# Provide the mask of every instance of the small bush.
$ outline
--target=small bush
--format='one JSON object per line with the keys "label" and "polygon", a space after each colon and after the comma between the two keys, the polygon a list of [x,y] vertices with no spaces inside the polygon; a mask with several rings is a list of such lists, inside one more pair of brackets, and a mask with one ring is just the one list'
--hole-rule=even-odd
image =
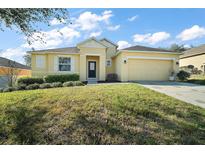
{"label": "small bush", "polygon": [[177,75],[178,79],[182,81],[186,80],[190,77],[190,73],[189,73],[185,71],[181,70]]}
{"label": "small bush", "polygon": [[54,88],[57,87],[62,87],[64,85],[60,82],[54,82],[50,85]]}
{"label": "small bush", "polygon": [[4,88],[3,91],[4,92],[10,92],[15,91],[15,88],[13,87],[6,87],[8,88]]}
{"label": "small bush", "polygon": [[16,89],[17,90],[25,90],[27,85],[25,84],[21,84],[17,86]]}
{"label": "small bush", "polygon": [[3,91],[3,88],[0,88],[0,93],[4,92]]}
{"label": "small bush", "polygon": [[29,77],[24,78],[26,77],[22,78],[19,78],[17,81],[18,86],[19,85],[23,84],[28,85],[33,84],[37,83],[35,84],[40,84],[44,83],[43,78],[39,78]]}
{"label": "small bush", "polygon": [[84,86],[85,84],[83,82],[79,81],[75,81],[74,84],[74,86]]}
{"label": "small bush", "polygon": [[60,82],[62,83],[70,81],[78,81],[79,79],[79,75],[77,74],[67,74],[63,75],[48,75],[44,77],[44,81],[47,83]]}
{"label": "small bush", "polygon": [[39,88],[42,89],[52,88],[52,87],[51,83],[42,83],[44,84],[40,84]]}
{"label": "small bush", "polygon": [[67,82],[63,83],[63,87],[69,87],[74,86],[74,82],[72,81]]}
{"label": "small bush", "polygon": [[187,68],[193,70],[195,68],[194,65],[188,65]]}
{"label": "small bush", "polygon": [[30,90],[39,89],[39,84],[35,83],[36,84],[31,84],[26,87],[26,90]]}
{"label": "small bush", "polygon": [[118,78],[117,74],[113,73],[109,73],[111,74],[107,74],[106,79],[106,81],[111,82],[115,82],[119,79]]}

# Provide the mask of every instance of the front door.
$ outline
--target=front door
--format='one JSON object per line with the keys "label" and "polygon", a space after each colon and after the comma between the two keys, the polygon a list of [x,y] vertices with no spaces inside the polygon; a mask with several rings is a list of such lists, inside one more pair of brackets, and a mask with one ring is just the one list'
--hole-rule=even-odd
{"label": "front door", "polygon": [[89,61],[88,64],[88,78],[96,78],[96,61]]}

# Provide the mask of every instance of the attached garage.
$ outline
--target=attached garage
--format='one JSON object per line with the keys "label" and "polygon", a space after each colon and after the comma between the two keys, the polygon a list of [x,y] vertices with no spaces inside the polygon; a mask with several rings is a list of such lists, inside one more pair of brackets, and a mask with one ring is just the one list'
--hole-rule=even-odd
{"label": "attached garage", "polygon": [[138,46],[134,46],[119,50],[116,57],[115,58],[116,66],[115,64],[116,73],[118,76],[118,80],[121,81],[125,82],[130,81],[167,81],[170,79],[175,80],[176,76],[179,71],[179,56],[181,53],[176,52],[162,49],[146,47],[144,46],[140,46],[136,45]]}
{"label": "attached garage", "polygon": [[128,62],[128,81],[144,80],[163,81],[168,80],[170,75],[173,70],[173,60],[167,60],[169,59],[164,60],[156,59],[129,59]]}

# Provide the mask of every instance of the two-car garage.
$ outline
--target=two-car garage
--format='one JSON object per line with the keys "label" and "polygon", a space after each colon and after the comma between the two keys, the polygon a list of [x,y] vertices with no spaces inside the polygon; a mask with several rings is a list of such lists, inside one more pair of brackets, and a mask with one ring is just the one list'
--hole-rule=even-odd
{"label": "two-car garage", "polygon": [[132,58],[134,59],[129,58],[131,59],[128,59],[128,81],[147,80],[153,80],[164,81],[168,80],[170,75],[173,70],[173,60],[165,59],[162,60],[158,59],[138,59]]}
{"label": "two-car garage", "polygon": [[126,48],[119,51],[116,58],[115,57],[116,63],[116,72],[120,81],[125,81],[123,82],[132,81],[167,81],[170,79],[174,80],[176,76],[176,75],[179,71],[179,56],[181,53],[163,49],[147,47],[143,46],[136,45],[131,47]]}

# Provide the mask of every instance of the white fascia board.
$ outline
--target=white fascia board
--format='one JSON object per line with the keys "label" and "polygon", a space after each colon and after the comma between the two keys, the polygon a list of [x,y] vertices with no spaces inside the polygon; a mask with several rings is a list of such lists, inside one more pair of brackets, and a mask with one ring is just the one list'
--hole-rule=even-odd
{"label": "white fascia board", "polygon": [[77,55],[81,53],[75,53],[61,52],[31,52],[31,54],[60,54],[58,55],[62,54],[73,55]]}
{"label": "white fascia board", "polygon": [[173,54],[180,55],[183,53],[171,52],[167,52],[153,51],[141,51],[135,50],[137,51],[129,50],[120,50],[118,53],[118,54],[122,52],[136,53],[153,53],[166,54]]}
{"label": "white fascia board", "polygon": [[128,56],[125,58],[130,59],[141,59],[154,60],[176,60],[176,58],[168,58],[158,57],[154,57],[140,56]]}

